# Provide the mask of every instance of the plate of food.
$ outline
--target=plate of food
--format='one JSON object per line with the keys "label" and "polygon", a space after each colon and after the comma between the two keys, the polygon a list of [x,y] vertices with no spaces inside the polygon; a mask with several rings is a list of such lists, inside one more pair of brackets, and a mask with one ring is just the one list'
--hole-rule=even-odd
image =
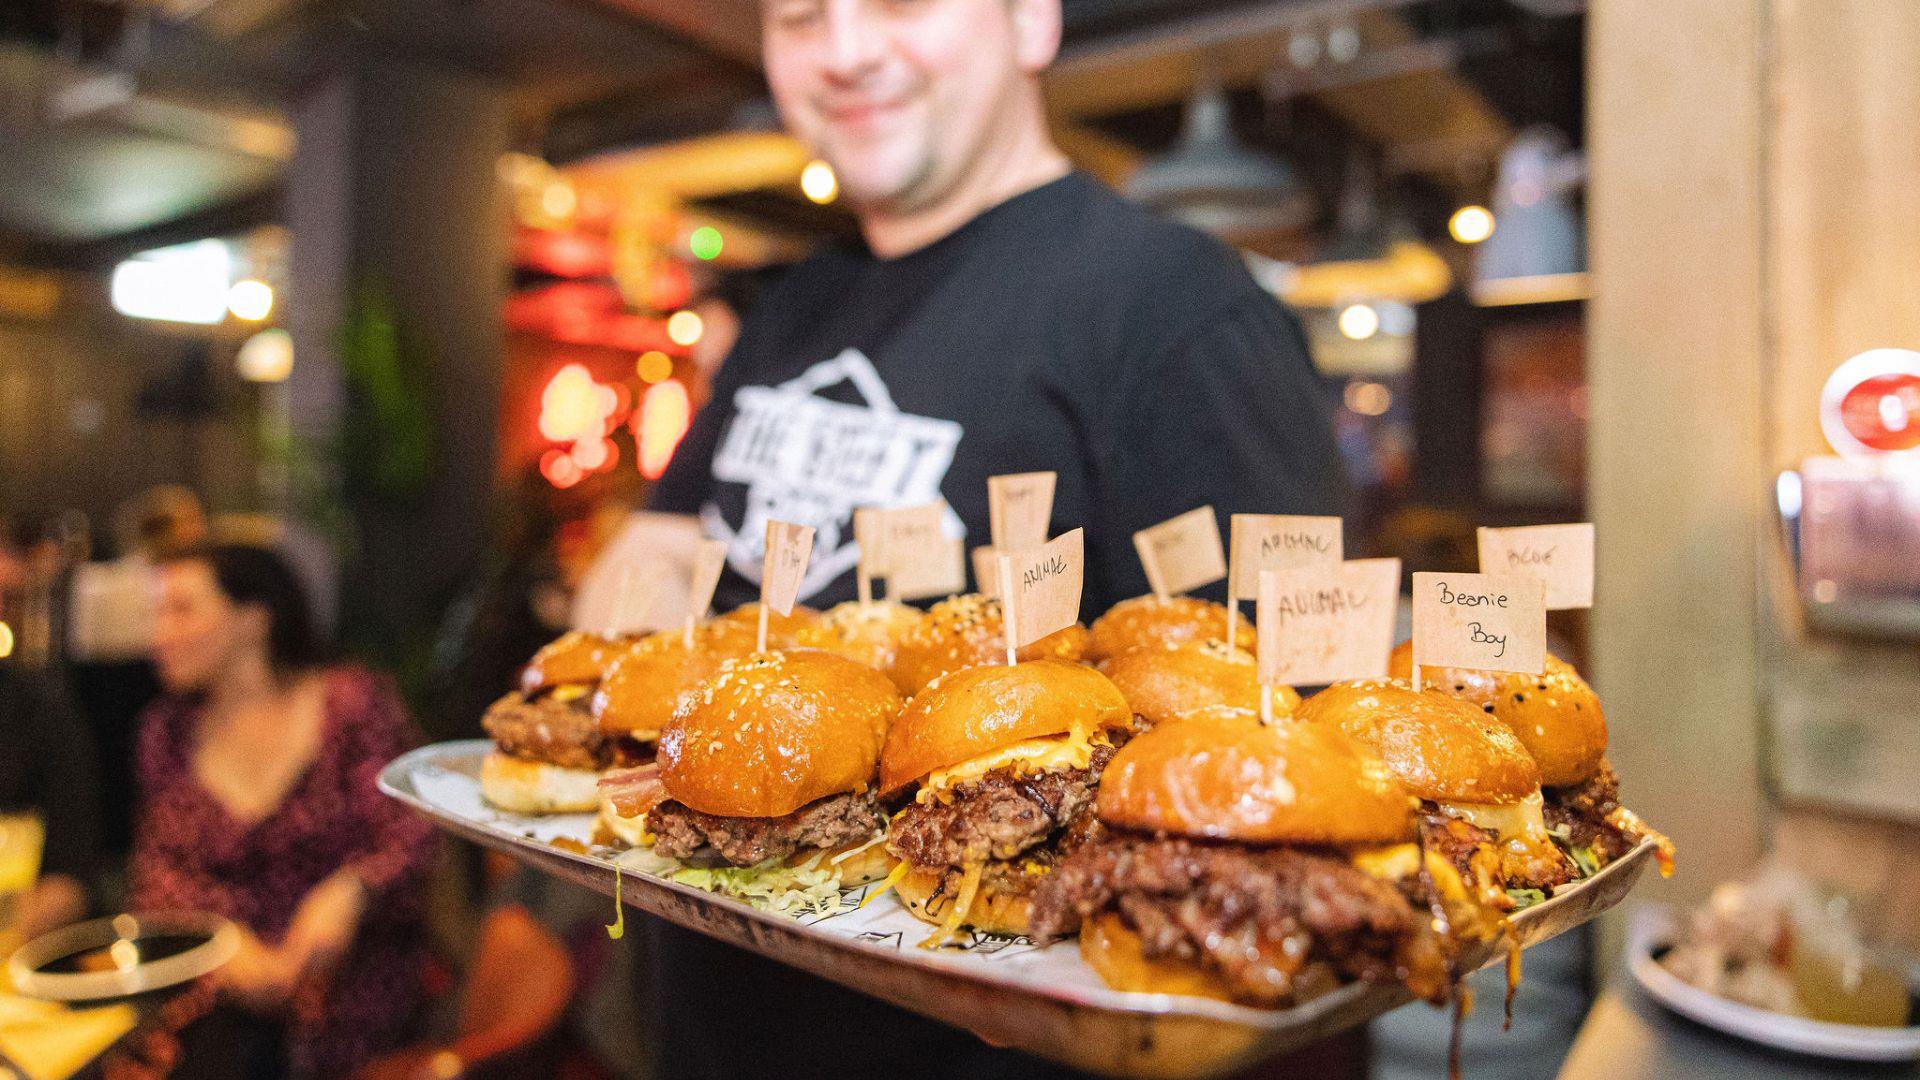
{"label": "plate of food", "polygon": [[1868,948],[1845,903],[1784,868],[1771,867],[1750,881],[1722,884],[1704,906],[1684,913],[1653,904],[1636,910],[1629,929],[1627,964],[1636,982],[1651,998],[1683,1017],[1737,1038],[1788,1052],[1849,1061],[1898,1062],[1920,1060],[1920,969]]}
{"label": "plate of food", "polygon": [[1395,679],[1339,684],[1305,700],[1275,690],[1265,722],[1251,656],[1221,644],[1226,609],[1199,602],[1132,601],[1096,624],[1036,642],[1007,664],[993,599],[954,597],[927,611],[842,609],[773,620],[767,651],[750,640],[758,612],[722,616],[694,630],[619,641],[574,634],[536,657],[521,687],[487,715],[492,740],[438,744],[401,757],[383,772],[382,788],[452,830],[641,909],[1005,1044],[1099,1073],[1138,1076],[1211,1076],[1325,1037],[1418,998],[1446,1006],[1465,973],[1502,961],[1517,978],[1521,949],[1585,922],[1623,898],[1649,863],[1665,861],[1664,841],[1619,805],[1597,699],[1569,668],[1513,678],[1427,669],[1424,692]]}

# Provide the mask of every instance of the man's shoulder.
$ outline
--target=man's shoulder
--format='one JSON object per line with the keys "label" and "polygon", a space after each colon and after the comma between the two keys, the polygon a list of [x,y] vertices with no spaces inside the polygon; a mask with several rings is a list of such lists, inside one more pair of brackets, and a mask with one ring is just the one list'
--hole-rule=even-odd
{"label": "man's shoulder", "polygon": [[1128,199],[1093,178],[1077,175],[1077,195],[1081,210],[1069,242],[1088,276],[1114,282],[1134,282],[1146,287],[1173,286],[1183,290],[1230,288],[1248,290],[1257,289],[1240,256],[1223,242],[1199,230],[1173,220]]}

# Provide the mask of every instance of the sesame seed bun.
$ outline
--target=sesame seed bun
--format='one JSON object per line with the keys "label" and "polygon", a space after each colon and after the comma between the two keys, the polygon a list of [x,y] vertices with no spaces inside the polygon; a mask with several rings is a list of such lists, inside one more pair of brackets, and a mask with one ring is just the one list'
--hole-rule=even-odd
{"label": "sesame seed bun", "polygon": [[916,608],[895,601],[879,600],[867,604],[851,601],[836,606],[825,613],[822,627],[808,629],[798,634],[796,644],[800,647],[815,648],[845,656],[883,671],[891,668],[901,640],[924,621],[926,614]]}
{"label": "sesame seed bun", "polygon": [[[796,604],[788,615],[769,612],[768,649],[783,649],[796,645],[798,636],[803,630],[823,626],[823,616],[816,610]],[[756,602],[744,605],[711,620],[706,624],[721,640],[734,641],[745,640],[745,652],[753,649],[757,639],[760,605]]]}
{"label": "sesame seed bun", "polygon": [[[941,675],[980,665],[1005,664],[1005,640],[1000,600],[978,594],[966,594],[947,598],[932,606],[920,623],[903,634],[889,674],[903,694],[913,695]],[[1086,629],[1076,624],[1020,648],[1018,660],[1054,659],[1076,661],[1084,656],[1089,635]]]}
{"label": "sesame seed bun", "polygon": [[[1542,675],[1422,666],[1422,684],[1473,704],[1506,724],[1539,766],[1543,786],[1554,787],[1580,784],[1595,774],[1607,748],[1607,732],[1603,710],[1596,694],[1571,665],[1549,654]],[[1401,643],[1390,656],[1389,671],[1394,678],[1411,677],[1411,641]]]}
{"label": "sesame seed bun", "polygon": [[[1107,661],[1100,668],[1122,692],[1134,713],[1152,725],[1177,719],[1208,706],[1228,706],[1257,711],[1261,704],[1255,657],[1236,647],[1230,651],[1221,640],[1179,642],[1138,648]],[[1289,713],[1301,700],[1291,687],[1275,686],[1271,690],[1275,715]]]}
{"label": "sesame seed bun", "polygon": [[887,795],[940,770],[1019,742],[1078,731],[1090,735],[1102,729],[1129,727],[1132,714],[1119,690],[1104,676],[1090,668],[1063,660],[1041,659],[1009,666],[971,667],[939,678],[912,698],[889,731],[881,760],[881,795]]}
{"label": "sesame seed bun", "polygon": [[[1115,605],[1092,624],[1087,658],[1099,660],[1119,656],[1135,649],[1195,640],[1226,639],[1229,613],[1224,605],[1181,594],[1164,598],[1148,595],[1125,600]],[[1254,631],[1244,618],[1235,613],[1238,640],[1252,642]]]}
{"label": "sesame seed bun", "polygon": [[1461,700],[1436,691],[1414,691],[1407,683],[1393,680],[1367,680],[1334,684],[1300,703],[1293,717],[1304,724],[1336,727],[1365,743],[1384,759],[1403,786],[1418,798],[1437,801],[1495,805],[1517,803],[1539,790],[1539,770],[1514,734],[1503,724]]}
{"label": "sesame seed bun", "polygon": [[881,673],[843,657],[811,650],[757,653],[723,662],[717,674],[684,696],[661,732],[658,747],[662,784],[668,796],[700,812],[731,817],[774,817],[788,814],[817,799],[863,789],[871,783],[888,726],[904,702]]}
{"label": "sesame seed bun", "polygon": [[626,640],[576,630],[568,632],[539,650],[522,671],[521,686],[523,693],[532,694],[550,687],[573,684],[593,684],[599,682],[608,664],[628,645]]}
{"label": "sesame seed bun", "polygon": [[1414,801],[1395,779],[1386,763],[1335,727],[1284,720],[1265,726],[1254,718],[1225,710],[1158,727],[1132,739],[1116,753],[1103,774],[1097,805],[1101,821],[1127,828],[1243,842],[1345,845],[1403,842],[1415,837]]}

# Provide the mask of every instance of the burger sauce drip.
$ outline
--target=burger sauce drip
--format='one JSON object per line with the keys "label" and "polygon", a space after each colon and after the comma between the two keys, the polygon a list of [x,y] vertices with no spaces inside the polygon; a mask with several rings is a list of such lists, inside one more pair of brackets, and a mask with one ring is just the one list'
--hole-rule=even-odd
{"label": "burger sauce drip", "polygon": [[1458,965],[1457,944],[1450,921],[1427,862],[1427,821],[1422,817],[1416,820],[1416,837],[1420,853],[1418,878],[1426,894],[1429,909],[1432,914],[1436,930],[1441,936],[1443,950],[1446,956],[1453,1013],[1449,1045],[1448,1066],[1449,1080],[1460,1080],[1464,1022],[1471,1007],[1472,993],[1462,986]]}
{"label": "burger sauce drip", "polygon": [[620,864],[616,862],[612,865],[615,871],[616,883],[614,898],[616,913],[615,923],[606,925],[605,929],[610,939],[619,940],[624,936],[624,906],[621,898],[623,877]]}

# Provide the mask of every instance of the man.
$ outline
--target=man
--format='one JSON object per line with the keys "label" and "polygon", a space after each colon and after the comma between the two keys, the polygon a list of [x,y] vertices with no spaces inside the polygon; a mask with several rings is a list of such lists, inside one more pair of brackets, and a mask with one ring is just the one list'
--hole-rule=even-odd
{"label": "man", "polygon": [[[756,596],[765,520],[776,517],[818,529],[801,601],[822,606],[853,596],[852,510],[859,505],[909,505],[945,497],[970,548],[987,542],[987,476],[1041,469],[1059,473],[1053,531],[1087,527],[1087,610],[1147,591],[1130,538],[1135,530],[1209,502],[1224,516],[1234,511],[1339,513],[1342,482],[1326,412],[1297,321],[1255,283],[1231,250],[1198,233],[1151,216],[1074,171],[1050,139],[1038,79],[1060,41],[1059,0],[764,0],[764,48],[768,79],[786,125],[835,169],[842,198],[859,219],[866,250],[824,250],[762,295],[650,504],[653,511],[696,516],[703,532],[729,542],[729,566],[715,604],[723,609]],[[655,523],[618,546],[624,551],[686,546]]]}
{"label": "man", "polygon": [[[1342,483],[1327,416],[1297,321],[1256,285],[1233,252],[1199,233],[1153,218],[1075,171],[1049,137],[1039,77],[1058,51],[1060,0],[763,0],[765,70],[786,126],[835,169],[843,199],[858,218],[866,249],[821,251],[761,297],[650,504],[656,513],[698,516],[702,531],[730,545],[718,608],[755,598],[766,519],[802,522],[819,530],[801,600],[823,606],[852,596],[854,507],[947,499],[970,547],[987,542],[987,476],[1042,469],[1059,473],[1052,529],[1087,528],[1087,611],[1147,590],[1131,544],[1131,532],[1205,503],[1229,512],[1339,513]],[[780,968],[656,923],[655,953],[663,973],[660,1061],[672,1075],[724,1075],[742,1066],[745,1047],[784,1075],[936,1075],[1035,1075],[1038,1065]],[[618,546],[627,551],[686,550],[687,531],[650,516]]]}

